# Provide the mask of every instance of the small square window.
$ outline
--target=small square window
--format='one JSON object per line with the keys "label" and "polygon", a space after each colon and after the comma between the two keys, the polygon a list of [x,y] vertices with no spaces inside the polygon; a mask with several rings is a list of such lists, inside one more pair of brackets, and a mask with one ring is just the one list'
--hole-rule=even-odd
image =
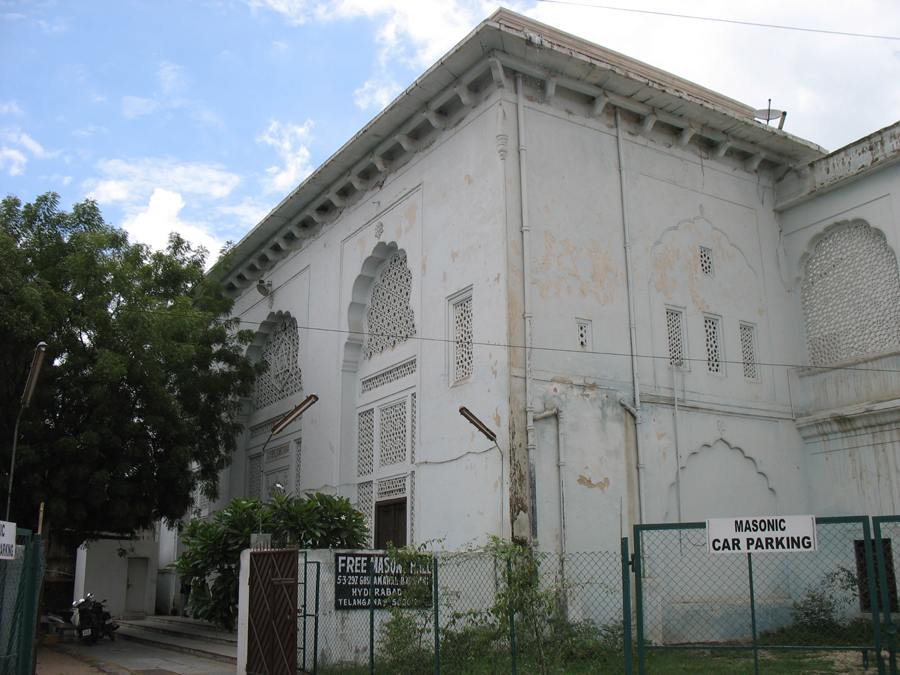
{"label": "small square window", "polygon": [[714,276],[714,267],[713,250],[705,247],[700,247],[700,266],[703,273],[708,276]]}

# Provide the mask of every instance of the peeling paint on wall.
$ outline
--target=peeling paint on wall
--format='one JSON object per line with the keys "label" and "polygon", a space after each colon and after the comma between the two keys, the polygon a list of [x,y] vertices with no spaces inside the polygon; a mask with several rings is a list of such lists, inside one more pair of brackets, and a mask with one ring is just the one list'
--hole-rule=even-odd
{"label": "peeling paint on wall", "polygon": [[609,477],[605,477],[604,479],[597,482],[594,482],[589,478],[583,475],[579,475],[577,482],[582,485],[588,488],[599,488],[603,493],[610,485],[610,481]]}

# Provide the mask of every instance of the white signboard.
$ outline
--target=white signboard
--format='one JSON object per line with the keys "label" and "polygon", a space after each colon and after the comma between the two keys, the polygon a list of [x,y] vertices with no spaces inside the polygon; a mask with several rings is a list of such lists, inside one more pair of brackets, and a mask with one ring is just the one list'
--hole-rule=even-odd
{"label": "white signboard", "polygon": [[807,552],[818,551],[815,516],[778,516],[776,517],[750,517],[713,519],[707,520],[707,553],[768,553]]}
{"label": "white signboard", "polygon": [[15,547],[16,531],[16,524],[11,522],[0,521],[0,559],[7,560],[11,560],[15,558],[16,546]]}

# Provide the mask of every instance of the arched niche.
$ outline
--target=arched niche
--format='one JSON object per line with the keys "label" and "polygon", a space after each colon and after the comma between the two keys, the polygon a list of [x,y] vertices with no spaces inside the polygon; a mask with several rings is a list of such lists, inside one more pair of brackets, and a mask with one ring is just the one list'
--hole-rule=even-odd
{"label": "arched niche", "polygon": [[759,469],[757,462],[741,448],[734,446],[721,438],[690,453],[681,466],[679,474],[668,486],[668,507],[665,522],[679,522],[679,485],[681,494],[681,522],[705,521],[710,518],[748,516],[768,516],[777,515],[778,503],[776,492],[770,485],[769,477]]}
{"label": "arched niche", "polygon": [[895,253],[888,243],[885,234],[861,218],[833,223],[810,240],[799,264],[800,275],[797,279],[809,365],[822,366],[900,349],[900,274]]}

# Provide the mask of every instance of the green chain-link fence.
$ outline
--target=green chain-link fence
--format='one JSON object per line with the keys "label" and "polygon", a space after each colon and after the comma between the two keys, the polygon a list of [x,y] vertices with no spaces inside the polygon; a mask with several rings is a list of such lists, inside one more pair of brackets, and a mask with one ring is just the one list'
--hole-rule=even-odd
{"label": "green chain-link fence", "polygon": [[0,657],[0,675],[31,675],[33,668],[38,598],[45,563],[42,552],[40,535],[33,536],[29,530],[17,529],[15,558],[11,560],[0,560],[0,645],[4,650]]}
{"label": "green chain-link fence", "polygon": [[873,534],[876,554],[877,586],[876,595],[881,610],[884,635],[884,649],[882,653],[886,653],[887,671],[892,675],[898,675],[897,633],[900,628],[900,602],[898,602],[898,593],[896,571],[900,562],[900,516],[873,517]]}
{"label": "green chain-link fence", "polygon": [[377,570],[370,557],[364,574],[356,574],[349,581],[359,596],[376,597],[376,608],[366,601],[356,603],[357,609],[341,609],[336,602],[337,584],[328,582],[343,576],[338,562],[323,563],[319,619],[318,672],[323,674],[458,675],[482,675],[508,673],[515,675],[630,673],[627,655],[631,642],[631,622],[622,619],[630,614],[630,575],[627,565],[627,542],[621,552],[570,553],[564,557],[529,552],[519,547],[501,544],[488,551],[437,554],[395,553],[389,558],[405,579],[402,599],[379,599],[384,561]]}
{"label": "green chain-link fence", "polygon": [[875,579],[874,554],[867,517],[817,519],[818,551],[798,553],[707,554],[705,523],[636,526],[635,531],[635,567],[638,673],[702,672],[791,673],[827,672],[844,673],[873,665],[882,673],[880,621]]}

